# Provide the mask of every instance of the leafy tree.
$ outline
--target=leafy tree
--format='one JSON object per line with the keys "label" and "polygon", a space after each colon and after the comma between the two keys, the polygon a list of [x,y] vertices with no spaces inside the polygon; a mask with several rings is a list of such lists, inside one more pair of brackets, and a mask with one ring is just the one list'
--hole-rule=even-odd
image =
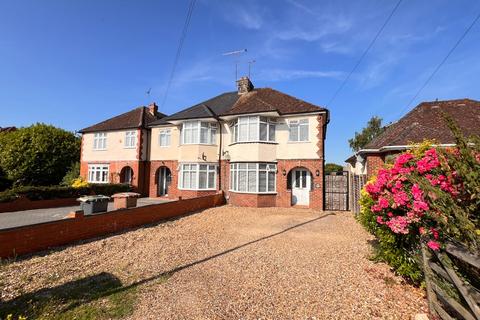
{"label": "leafy tree", "polygon": [[384,129],[382,125],[382,119],[377,116],[373,116],[368,122],[366,127],[362,129],[361,133],[355,132],[354,138],[348,140],[350,146],[352,150],[356,152],[364,147],[376,137],[382,133],[383,133]]}
{"label": "leafy tree", "polygon": [[78,161],[80,154],[80,139],[72,133],[50,125],[42,124],[38,123],[29,127],[22,128],[12,132],[0,134],[0,166],[5,172],[8,178],[14,181],[14,185],[52,185],[60,182],[74,162]]}
{"label": "leafy tree", "polygon": [[325,174],[330,174],[328,173],[342,171],[343,169],[344,168],[340,165],[333,163],[326,163],[324,168]]}
{"label": "leafy tree", "polygon": [[80,162],[75,162],[70,168],[63,178],[60,184],[64,186],[71,186],[74,181],[80,176]]}
{"label": "leafy tree", "polygon": [[0,191],[4,191],[4,190],[9,188],[10,187],[12,183],[11,180],[8,179],[4,171],[0,167]]}

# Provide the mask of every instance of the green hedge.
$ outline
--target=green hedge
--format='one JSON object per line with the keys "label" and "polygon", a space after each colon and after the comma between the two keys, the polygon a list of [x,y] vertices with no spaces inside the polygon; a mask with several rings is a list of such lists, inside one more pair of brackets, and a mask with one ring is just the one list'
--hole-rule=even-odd
{"label": "green hedge", "polygon": [[75,198],[83,195],[98,194],[109,196],[115,193],[122,192],[131,191],[131,186],[127,184],[91,184],[87,187],[83,188],[77,188],[62,186],[28,186],[18,187],[1,192],[0,193],[0,202],[7,202],[12,201],[19,197],[23,196],[31,200],[42,200],[64,198]]}

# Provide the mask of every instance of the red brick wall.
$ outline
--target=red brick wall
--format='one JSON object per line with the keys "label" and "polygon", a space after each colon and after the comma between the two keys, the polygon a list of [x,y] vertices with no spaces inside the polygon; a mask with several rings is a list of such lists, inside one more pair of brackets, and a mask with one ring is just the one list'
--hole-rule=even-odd
{"label": "red brick wall", "polygon": [[233,205],[237,206],[248,207],[275,207],[276,203],[277,195],[275,194],[255,194],[243,193],[229,192],[229,198],[228,202]]}
{"label": "red brick wall", "polygon": [[68,206],[72,206],[79,205],[75,198],[50,199],[48,200],[36,200],[32,201],[25,197],[21,197],[13,201],[4,203],[0,203],[0,212],[11,212],[16,211],[37,209],[50,208],[54,208]]}
{"label": "red brick wall", "polygon": [[68,244],[78,240],[86,239],[121,231],[126,229],[160,221],[164,219],[174,217],[224,204],[224,198],[223,194],[219,193],[214,195],[191,199],[186,199],[141,207],[114,211],[102,214],[88,216],[84,216],[39,224],[8,229],[0,231],[0,257],[5,258],[38,251],[57,246]]}
{"label": "red brick wall", "polygon": [[378,170],[384,166],[384,157],[383,155],[379,153],[380,154],[369,154],[366,156],[367,172],[367,179],[368,179],[377,174]]}
{"label": "red brick wall", "polygon": [[148,176],[149,184],[149,197],[158,197],[157,193],[158,189],[158,169],[161,167],[167,167],[171,172],[172,178],[171,183],[168,189],[168,198],[175,199],[181,195],[178,189],[178,161],[174,160],[166,160],[162,161],[150,161],[149,164]]}

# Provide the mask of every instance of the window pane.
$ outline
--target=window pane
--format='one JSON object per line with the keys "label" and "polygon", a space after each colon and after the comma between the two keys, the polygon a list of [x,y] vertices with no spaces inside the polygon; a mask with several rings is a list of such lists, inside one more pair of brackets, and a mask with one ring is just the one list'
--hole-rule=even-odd
{"label": "window pane", "polygon": [[257,164],[255,163],[248,163],[248,169],[251,170],[256,170],[257,166]]}
{"label": "window pane", "polygon": [[298,141],[298,124],[294,123],[290,123],[289,134],[289,140],[292,141]]}
{"label": "window pane", "polygon": [[212,144],[216,144],[216,132],[217,132],[216,128],[212,128],[211,130],[210,137],[210,143]]}
{"label": "window pane", "polygon": [[259,164],[259,169],[262,170],[266,170],[267,168],[267,164]]}
{"label": "window pane", "polygon": [[200,143],[206,143],[204,144],[208,143],[208,130],[209,132],[208,128],[204,128],[203,125],[200,131]]}
{"label": "window pane", "polygon": [[259,192],[266,192],[267,190],[267,180],[266,182],[267,177],[267,173],[264,171],[260,171],[259,174]]}
{"label": "window pane", "polygon": [[270,123],[269,126],[269,141],[275,141],[275,124]]}
{"label": "window pane", "polygon": [[208,167],[207,165],[200,165],[200,170],[202,171],[206,171]]}
{"label": "window pane", "polygon": [[239,163],[238,165],[238,169],[243,170],[245,170],[247,168],[247,164],[245,163]]}
{"label": "window pane", "polygon": [[199,174],[199,189],[206,189],[207,187],[207,173],[205,172],[200,171]]}
{"label": "window pane", "polygon": [[260,123],[260,140],[263,141],[267,141],[267,128],[268,124],[266,123]]}
{"label": "window pane", "polygon": [[248,124],[240,124],[239,126],[238,141],[248,141]]}
{"label": "window pane", "polygon": [[307,172],[305,171],[303,171],[301,172],[302,176],[302,186],[300,187],[305,188],[306,188],[307,182]]}
{"label": "window pane", "polygon": [[268,171],[268,191],[270,192],[274,192],[275,190],[275,182],[276,176],[274,171],[270,171],[269,173]]}
{"label": "window pane", "polygon": [[258,124],[255,122],[249,124],[249,136],[248,140],[250,141],[254,141],[258,140]]}
{"label": "window pane", "polygon": [[295,174],[295,182],[294,186],[297,188],[301,187],[300,186],[300,171],[296,171]]}
{"label": "window pane", "polygon": [[208,174],[208,188],[215,188],[215,171],[210,171]]}
{"label": "window pane", "polygon": [[300,135],[299,140],[302,141],[307,141],[308,139],[308,125],[301,125],[300,128]]}
{"label": "window pane", "polygon": [[256,192],[257,176],[257,172],[255,171],[248,171],[248,191],[251,192]]}
{"label": "window pane", "polygon": [[190,173],[185,171],[182,175],[183,175],[183,183],[182,188],[188,188],[190,185]]}
{"label": "window pane", "polygon": [[245,171],[239,171],[238,174],[238,191],[246,191],[247,183],[247,172]]}

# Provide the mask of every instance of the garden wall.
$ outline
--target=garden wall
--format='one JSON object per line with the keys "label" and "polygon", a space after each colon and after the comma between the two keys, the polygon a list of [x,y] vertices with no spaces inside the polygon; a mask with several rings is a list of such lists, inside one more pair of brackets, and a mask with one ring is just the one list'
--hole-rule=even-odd
{"label": "garden wall", "polygon": [[78,201],[76,201],[76,198],[62,198],[58,199],[38,200],[31,200],[25,197],[21,197],[9,202],[0,203],[0,213],[5,212],[21,211],[26,210],[38,209],[53,208],[69,206],[74,206],[78,205]]}
{"label": "garden wall", "polygon": [[128,209],[123,209],[96,215],[84,216],[82,212],[77,212],[73,217],[58,221],[7,229],[0,231],[0,258],[5,258],[23,254],[35,252],[56,246],[65,245],[79,240],[86,239],[117,232],[130,228],[160,221],[164,219],[180,216],[189,213],[225,204],[225,199],[223,193],[188,199],[182,199],[175,201]]}

